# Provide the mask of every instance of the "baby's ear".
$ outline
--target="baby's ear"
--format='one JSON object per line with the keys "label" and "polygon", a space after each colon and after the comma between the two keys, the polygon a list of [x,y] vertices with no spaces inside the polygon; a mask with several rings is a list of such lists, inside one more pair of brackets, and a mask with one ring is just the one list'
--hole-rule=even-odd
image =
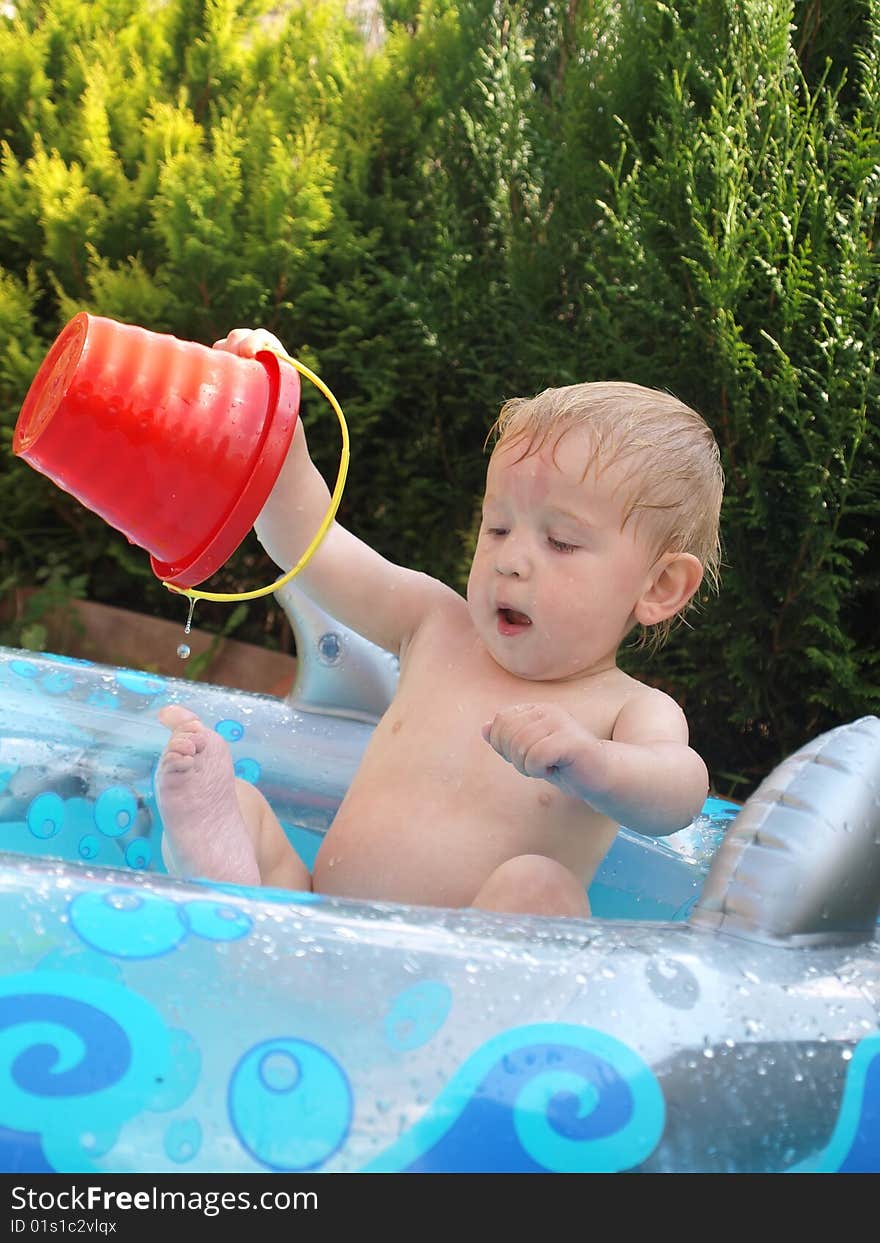
{"label": "baby's ear", "polygon": [[647,627],[673,617],[684,609],[698,588],[703,578],[703,568],[698,558],[689,553],[665,553],[652,568],[650,579],[643,594],[634,608],[633,615],[640,624]]}

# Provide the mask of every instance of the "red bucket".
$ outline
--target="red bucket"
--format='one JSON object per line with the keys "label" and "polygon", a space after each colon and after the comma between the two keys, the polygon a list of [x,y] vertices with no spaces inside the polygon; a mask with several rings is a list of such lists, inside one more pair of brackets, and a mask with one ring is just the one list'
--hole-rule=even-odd
{"label": "red bucket", "polygon": [[35,377],[17,420],[13,451],[150,554],[153,571],[161,579],[182,587],[192,587],[216,572],[248,534],[273,487],[291,442],[300,406],[299,374],[268,351],[252,359],[81,312],[60,332]]}

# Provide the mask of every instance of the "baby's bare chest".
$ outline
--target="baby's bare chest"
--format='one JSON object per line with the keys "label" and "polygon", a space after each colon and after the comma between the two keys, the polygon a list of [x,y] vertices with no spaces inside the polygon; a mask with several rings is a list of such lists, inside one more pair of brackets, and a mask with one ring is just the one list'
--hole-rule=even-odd
{"label": "baby's bare chest", "polygon": [[607,685],[591,688],[581,685],[531,682],[513,677],[483,659],[480,653],[445,651],[439,643],[430,653],[423,648],[404,663],[397,695],[374,733],[365,762],[368,771],[396,774],[396,790],[430,788],[436,797],[439,791],[482,802],[484,813],[489,803],[502,816],[518,816],[533,804],[562,811],[549,783],[522,776],[509,762],[498,755],[482,735],[482,726],[491,723],[497,713],[523,703],[548,704],[562,708],[596,737],[609,739],[622,701]]}
{"label": "baby's bare chest", "polygon": [[608,739],[633,683],[616,668],[583,680],[544,682],[517,677],[497,665],[485,651],[474,644],[457,651],[456,645],[438,642],[433,648],[423,643],[403,665],[397,694],[389,712],[392,721],[407,722],[411,733],[421,726],[436,739],[442,734],[454,739],[465,738],[472,743],[474,730],[478,739],[482,725],[492,720],[497,713],[521,704],[548,704],[562,709],[598,737]]}
{"label": "baby's bare chest", "polygon": [[583,687],[553,687],[512,678],[465,654],[448,653],[437,643],[427,652],[411,653],[404,663],[397,695],[374,732],[355,779],[331,829],[322,854],[333,860],[318,878],[322,886],[340,893],[381,892],[391,898],[465,905],[472,899],[475,885],[509,857],[536,852],[557,859],[587,882],[605,851],[615,828],[607,818],[543,780],[522,775],[482,737],[482,727],[499,711],[519,703],[551,702],[564,707],[598,736],[608,738],[620,706],[605,692],[590,698]]}

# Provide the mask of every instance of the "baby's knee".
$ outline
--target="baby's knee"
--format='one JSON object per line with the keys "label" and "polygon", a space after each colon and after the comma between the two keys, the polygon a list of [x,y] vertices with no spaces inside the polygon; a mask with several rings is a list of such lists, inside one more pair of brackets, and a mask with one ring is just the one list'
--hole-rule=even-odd
{"label": "baby's knee", "polygon": [[244,779],[236,778],[235,785],[238,806],[256,856],[262,884],[271,887],[305,891],[311,891],[311,875],[289,840],[281,823],[262,792]]}
{"label": "baby's knee", "polygon": [[473,905],[486,909],[523,913],[588,917],[590,910],[585,891],[579,880],[568,868],[550,857],[535,854],[514,856],[497,867],[478,893]]}
{"label": "baby's knee", "polygon": [[257,826],[271,809],[265,797],[258,788],[246,780],[236,776],[234,780],[235,793],[240,812],[249,826]]}

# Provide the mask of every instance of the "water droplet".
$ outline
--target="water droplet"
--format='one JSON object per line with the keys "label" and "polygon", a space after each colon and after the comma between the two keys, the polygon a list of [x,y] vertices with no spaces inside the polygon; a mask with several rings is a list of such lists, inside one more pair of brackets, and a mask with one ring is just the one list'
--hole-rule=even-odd
{"label": "water droplet", "polygon": [[181,642],[177,648],[177,656],[182,660],[187,660],[191,653],[191,649],[188,644]]}
{"label": "water droplet", "polygon": [[193,614],[196,601],[195,597],[191,597],[189,601],[189,607],[187,619],[185,625],[185,634],[189,635],[191,631]]}

